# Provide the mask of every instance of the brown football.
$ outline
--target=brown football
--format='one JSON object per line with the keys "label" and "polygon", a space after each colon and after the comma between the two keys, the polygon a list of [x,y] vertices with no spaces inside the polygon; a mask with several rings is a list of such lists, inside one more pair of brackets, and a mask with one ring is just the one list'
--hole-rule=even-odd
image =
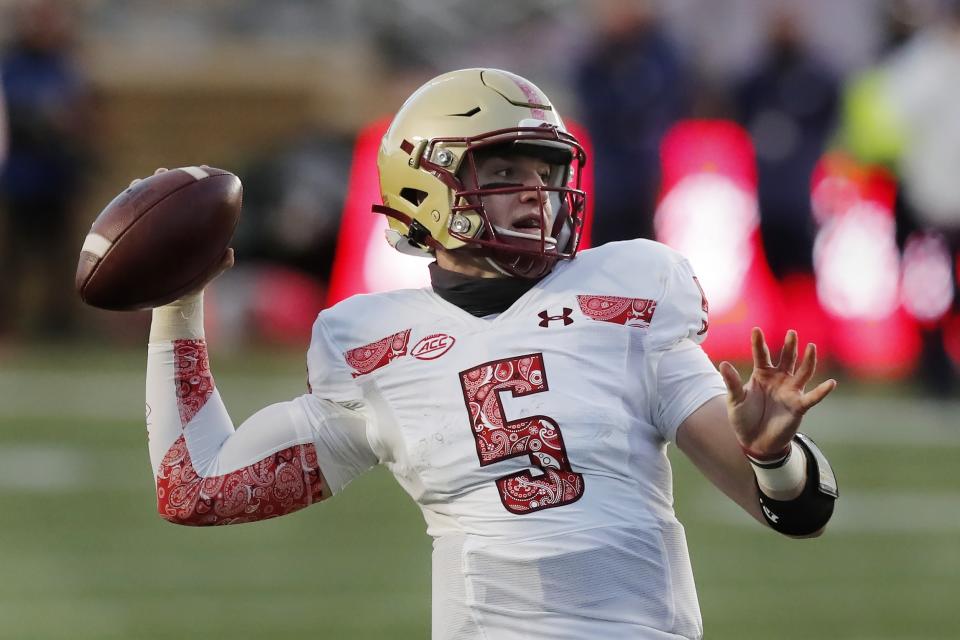
{"label": "brown football", "polygon": [[95,307],[112,310],[146,309],[169,303],[194,289],[218,269],[239,220],[242,192],[241,181],[230,172],[206,166],[174,169],[145,178],[125,190],[112,200],[94,221],[81,250],[76,277],[76,287],[83,301]]}

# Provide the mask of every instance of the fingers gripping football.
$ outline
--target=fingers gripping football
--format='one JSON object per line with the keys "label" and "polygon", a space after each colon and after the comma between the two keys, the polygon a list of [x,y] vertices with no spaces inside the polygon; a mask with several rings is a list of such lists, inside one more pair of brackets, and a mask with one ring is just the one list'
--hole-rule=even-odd
{"label": "fingers gripping football", "polygon": [[[129,187],[132,187],[143,180],[143,178],[135,178],[129,183]],[[155,170],[153,175],[157,175],[168,171],[168,169],[162,167]]]}
{"label": "fingers gripping football", "polygon": [[128,188],[111,201],[94,222],[81,251],[76,280],[77,290],[86,303],[102,308],[116,310],[140,309],[160,306],[197,291],[233,264],[233,252],[228,247],[239,219],[242,197],[242,185],[236,176],[226,171],[206,166],[159,169],[149,178],[133,180]]}
{"label": "fingers gripping football", "polygon": [[811,408],[823,400],[836,386],[837,382],[831,378],[809,391],[804,391],[816,370],[816,346],[811,343],[807,345],[797,367],[798,339],[796,331],[788,330],[777,365],[772,364],[770,352],[761,330],[754,327],[751,338],[754,369],[749,380],[744,384],[735,368],[729,362],[722,362],[718,367],[728,389],[727,403],[728,415],[742,447],[761,456],[775,457],[786,449],[798,429],[803,415]]}

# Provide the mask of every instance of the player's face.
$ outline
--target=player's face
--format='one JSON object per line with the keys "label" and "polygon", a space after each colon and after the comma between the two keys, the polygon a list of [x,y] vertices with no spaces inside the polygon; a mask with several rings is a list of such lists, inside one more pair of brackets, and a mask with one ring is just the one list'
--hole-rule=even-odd
{"label": "player's face", "polygon": [[[506,242],[532,249],[539,247],[542,232],[549,236],[554,214],[548,192],[537,191],[536,188],[553,184],[554,173],[559,168],[540,159],[526,155],[512,154],[503,156],[495,155],[477,158],[476,188],[491,189],[507,187],[528,186],[530,190],[501,194],[483,196],[483,204],[487,217],[498,233],[499,237]],[[469,188],[474,188],[472,174],[465,177]]]}
{"label": "player's face", "polygon": [[[550,192],[538,191],[537,187],[554,186],[561,181],[567,166],[550,163],[537,157],[515,153],[500,154],[478,154],[462,170],[460,176],[465,190],[530,187],[501,194],[483,194],[482,203],[488,222],[493,225],[498,241],[532,251],[539,251],[543,242],[549,250],[555,242],[550,234],[557,209],[549,196]],[[502,277],[505,273],[494,268],[484,254],[465,247],[457,250],[437,249],[437,260],[440,267],[473,276],[484,277]],[[476,204],[481,204],[477,197],[472,197]]]}

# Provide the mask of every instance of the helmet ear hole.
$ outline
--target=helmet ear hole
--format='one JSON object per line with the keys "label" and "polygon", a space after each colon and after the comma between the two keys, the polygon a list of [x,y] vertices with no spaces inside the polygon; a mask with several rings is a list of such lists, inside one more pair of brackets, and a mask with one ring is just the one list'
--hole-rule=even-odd
{"label": "helmet ear hole", "polygon": [[399,195],[402,198],[415,206],[419,206],[424,201],[428,195],[427,192],[409,187],[407,187],[400,190]]}

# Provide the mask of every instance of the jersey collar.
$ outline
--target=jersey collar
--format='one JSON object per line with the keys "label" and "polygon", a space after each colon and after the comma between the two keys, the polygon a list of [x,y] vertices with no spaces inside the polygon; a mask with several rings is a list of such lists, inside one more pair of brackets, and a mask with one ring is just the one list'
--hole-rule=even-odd
{"label": "jersey collar", "polygon": [[429,267],[432,288],[441,298],[476,317],[483,317],[504,312],[542,279],[511,278],[482,278],[468,276],[442,268],[434,261]]}

